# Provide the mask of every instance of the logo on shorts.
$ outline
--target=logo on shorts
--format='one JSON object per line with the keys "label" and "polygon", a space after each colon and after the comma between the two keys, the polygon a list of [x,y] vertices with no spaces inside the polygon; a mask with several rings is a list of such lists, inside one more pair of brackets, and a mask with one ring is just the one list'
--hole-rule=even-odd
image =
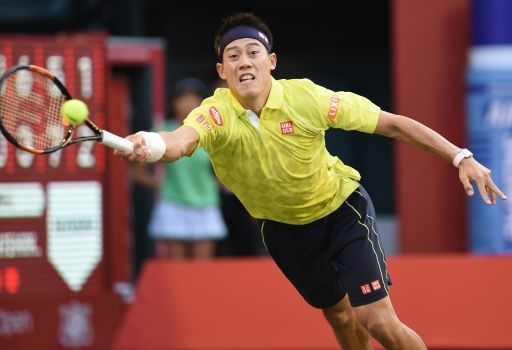
{"label": "logo on shorts", "polygon": [[288,134],[292,134],[294,133],[294,129],[292,121],[290,121],[280,122],[281,132],[284,135]]}
{"label": "logo on shorts", "polygon": [[208,122],[203,115],[200,115],[196,117],[196,121],[202,125],[206,128],[208,132],[212,132],[212,128],[210,124]]}
{"label": "logo on shorts", "polygon": [[216,125],[221,126],[223,125],[223,121],[220,112],[214,107],[210,107],[209,110],[209,114],[213,121]]}
{"label": "logo on shorts", "polygon": [[377,290],[381,289],[381,285],[379,280],[374,280],[376,281],[371,282],[371,284],[373,291],[377,291]]}
{"label": "logo on shorts", "polygon": [[338,110],[339,104],[339,98],[337,95],[333,94],[331,97],[330,103],[330,107],[327,116],[330,119],[335,119]]}
{"label": "logo on shorts", "polygon": [[366,285],[361,285],[360,287],[363,295],[365,295],[372,292],[371,287],[370,289],[370,284],[364,284]]}
{"label": "logo on shorts", "polygon": [[379,280],[375,280],[368,284],[361,285],[360,288],[363,295],[365,295],[374,291],[380,290],[382,288],[381,284]]}

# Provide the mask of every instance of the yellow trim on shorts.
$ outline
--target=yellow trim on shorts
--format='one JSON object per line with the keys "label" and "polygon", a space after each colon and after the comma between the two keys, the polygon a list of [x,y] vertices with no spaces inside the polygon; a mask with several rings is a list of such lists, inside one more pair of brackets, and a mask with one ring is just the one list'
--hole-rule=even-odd
{"label": "yellow trim on shorts", "polygon": [[268,248],[266,243],[265,240],[263,231],[265,223],[266,223],[266,221],[262,221],[262,226],[261,224],[260,232],[263,244],[264,244],[266,250],[268,251]]}
{"label": "yellow trim on shorts", "polygon": [[[380,243],[380,237],[374,226],[376,219],[367,214],[366,216],[372,220],[372,230],[375,235],[376,235],[377,239],[377,243],[380,251],[382,255],[384,264],[387,266],[386,258],[384,252]],[[361,192],[356,190],[354,192],[359,194],[361,197],[365,198]],[[389,273],[386,268],[386,277],[390,280]]]}
{"label": "yellow trim on shorts", "polygon": [[386,267],[386,277],[390,280],[389,273],[387,270],[387,264],[385,254],[380,243],[380,237],[376,230],[375,230],[374,226],[376,219],[368,215],[366,216],[372,220],[372,230],[375,235],[377,238],[377,242],[378,246],[383,258],[383,261]]}
{"label": "yellow trim on shorts", "polygon": [[362,222],[361,223],[362,215],[347,201],[344,202],[357,214],[359,218],[358,223],[367,229],[367,239],[370,243],[375,257],[379,268],[379,270],[384,288],[386,292],[388,292],[388,288],[386,280],[384,278],[379,260],[378,255],[375,249],[374,244],[371,240],[370,237],[370,230],[367,225]]}

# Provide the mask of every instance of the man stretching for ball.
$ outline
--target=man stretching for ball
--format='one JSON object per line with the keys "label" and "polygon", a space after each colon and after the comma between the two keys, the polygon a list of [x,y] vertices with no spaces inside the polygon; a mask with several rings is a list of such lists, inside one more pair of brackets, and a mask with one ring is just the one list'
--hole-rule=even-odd
{"label": "man stretching for ball", "polygon": [[507,199],[493,182],[489,170],[476,161],[468,150],[462,150],[429,128],[409,118],[383,111],[367,99],[349,92],[334,92],[307,80],[274,80],[270,73],[276,68],[277,56],[272,51],[273,37],[267,25],[252,14],[241,13],[226,18],[216,33],[214,44],[220,61],[216,65],[219,76],[227,81],[228,89],[219,89],[188,115],[183,126],[172,132],[138,133],[127,137],[135,143],[134,152],[118,154],[129,161],[144,162],[150,156],[169,163],[191,154],[200,146],[208,152],[218,178],[239,198],[251,215],[258,219],[263,240],[272,258],[306,301],[315,308],[321,308],[343,349],[371,349],[370,335],[388,349],[427,349],[420,337],[397,318],[388,294],[390,279],[376,230],[374,209],[369,196],[359,183],[360,173],[327,152],[323,133],[331,127],[382,135],[407,142],[454,164],[458,169],[460,181],[469,196],[473,195],[473,180],[486,204],[495,204],[496,196]]}

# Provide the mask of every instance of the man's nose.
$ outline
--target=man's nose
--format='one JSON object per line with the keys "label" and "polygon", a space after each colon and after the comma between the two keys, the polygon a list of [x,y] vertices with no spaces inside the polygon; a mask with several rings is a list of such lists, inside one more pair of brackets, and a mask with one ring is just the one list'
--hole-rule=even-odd
{"label": "man's nose", "polygon": [[242,68],[246,68],[250,66],[250,61],[248,55],[244,54],[243,53],[240,57],[240,63],[239,68],[244,69]]}

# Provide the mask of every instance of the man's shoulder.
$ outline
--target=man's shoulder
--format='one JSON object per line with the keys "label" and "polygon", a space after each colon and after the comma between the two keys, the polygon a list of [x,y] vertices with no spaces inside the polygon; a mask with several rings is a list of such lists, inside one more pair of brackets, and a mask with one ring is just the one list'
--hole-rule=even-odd
{"label": "man's shoulder", "polygon": [[307,105],[311,103],[317,99],[317,95],[318,87],[313,81],[303,78],[305,79],[282,79],[278,81],[283,88],[285,99],[286,100],[296,106]]}
{"label": "man's shoulder", "polygon": [[291,88],[289,89],[298,88],[312,88],[317,85],[310,80],[311,79],[303,78],[298,78],[294,79],[282,79],[276,80],[285,88]]}
{"label": "man's shoulder", "polygon": [[204,105],[225,104],[230,98],[230,94],[228,93],[228,89],[224,88],[217,88],[211,96],[203,100],[202,105]]}
{"label": "man's shoulder", "polygon": [[285,94],[290,96],[294,96],[298,98],[304,98],[307,96],[315,96],[320,86],[315,83],[309,79],[303,78],[299,79],[282,79],[277,81],[282,85]]}
{"label": "man's shoulder", "polygon": [[227,89],[217,89],[213,95],[203,100],[200,106],[197,107],[189,113],[189,117],[187,119],[195,121],[200,124],[201,124],[209,131],[226,126],[226,123],[230,121],[236,115],[236,111],[232,107],[231,97]]}
{"label": "man's shoulder", "polygon": [[200,106],[205,109],[209,109],[213,107],[217,109],[222,110],[227,113],[230,112],[234,112],[235,107],[235,100],[233,96],[229,93],[229,89],[225,88],[217,88],[212,96],[208,97],[209,98],[204,99]]}

